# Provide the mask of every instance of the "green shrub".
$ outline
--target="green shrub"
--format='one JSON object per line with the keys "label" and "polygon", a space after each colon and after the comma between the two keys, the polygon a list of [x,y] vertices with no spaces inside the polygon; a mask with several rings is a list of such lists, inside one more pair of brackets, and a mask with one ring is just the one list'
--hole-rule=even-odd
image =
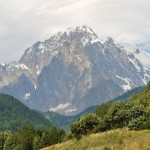
{"label": "green shrub", "polygon": [[71,126],[71,130],[72,134],[76,137],[80,137],[82,135],[89,134],[87,133],[92,133],[94,128],[99,124],[99,118],[96,114],[92,113],[87,115],[86,115],[79,120],[80,121],[74,122]]}
{"label": "green shrub", "polygon": [[145,120],[146,119],[142,116],[139,117],[129,122],[128,128],[131,130],[138,130],[142,129],[143,124]]}

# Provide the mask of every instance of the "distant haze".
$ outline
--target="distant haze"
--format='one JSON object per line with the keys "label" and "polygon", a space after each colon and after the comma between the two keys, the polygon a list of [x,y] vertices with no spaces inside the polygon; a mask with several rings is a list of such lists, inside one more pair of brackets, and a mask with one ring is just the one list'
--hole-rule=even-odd
{"label": "distant haze", "polygon": [[[110,36],[119,42],[127,42],[135,44],[141,44],[143,48],[145,46],[141,43],[149,43],[150,35],[150,0],[12,0],[0,0],[0,42],[1,40],[0,49],[0,63],[5,62],[7,63],[14,60],[18,60],[21,56],[26,48],[30,46],[37,41],[42,41],[48,38],[55,33],[66,28],[74,26],[80,26],[85,25],[89,26],[97,33],[99,37],[104,36]],[[149,48],[146,44],[146,50],[150,48]]]}

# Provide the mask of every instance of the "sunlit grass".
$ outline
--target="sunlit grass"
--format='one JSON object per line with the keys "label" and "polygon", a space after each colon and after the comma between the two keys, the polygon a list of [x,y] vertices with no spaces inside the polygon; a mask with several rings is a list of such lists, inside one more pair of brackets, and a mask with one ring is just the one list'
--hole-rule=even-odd
{"label": "sunlit grass", "polygon": [[85,136],[78,141],[74,139],[75,140],[72,140],[59,144],[43,149],[44,150],[150,150],[150,130],[136,131],[128,131],[128,129],[124,128],[125,129],[120,129],[112,130],[107,132]]}

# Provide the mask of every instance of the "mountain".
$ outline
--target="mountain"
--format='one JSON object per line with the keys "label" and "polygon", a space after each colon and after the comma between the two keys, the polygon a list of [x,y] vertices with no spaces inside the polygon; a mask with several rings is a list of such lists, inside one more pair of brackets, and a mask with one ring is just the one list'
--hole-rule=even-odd
{"label": "mountain", "polygon": [[[66,142],[42,149],[45,150],[58,149],[62,149],[66,150],[71,147],[71,149],[100,149],[111,149],[113,146],[113,149],[132,149],[130,148],[137,149],[145,149],[149,148],[150,128],[150,82],[148,82],[147,86],[142,89],[142,91],[131,96],[129,101],[126,103],[123,101],[119,101],[112,103],[106,103],[101,105],[97,108],[96,112],[86,115],[82,117],[71,125],[71,132],[72,138],[68,138]],[[140,89],[135,89],[138,90]]]}
{"label": "mountain", "polygon": [[0,67],[0,92],[12,95],[31,108],[44,111],[53,111],[65,115],[74,115],[78,114],[90,106],[95,106],[103,102],[105,102],[118,96],[131,89],[145,85],[150,78],[150,55],[129,44],[123,43],[117,43],[111,38],[104,40],[100,39],[90,27],[83,26],[83,27],[68,28],[66,31],[59,32],[43,42],[37,42],[27,49],[18,62],[13,62],[9,64],[2,64]]}
{"label": "mountain", "polygon": [[[78,120],[83,116],[89,113],[94,112],[100,107],[101,107],[101,105],[99,106],[93,106],[88,108],[79,114],[74,116],[66,116],[59,114],[55,112],[48,111],[46,112],[42,112],[42,115],[49,120],[58,127],[61,128],[62,128],[67,131],[70,130],[70,125],[74,122]],[[142,91],[145,88],[141,87],[137,87],[137,88],[130,90],[119,96],[109,101],[111,103],[115,102],[119,100],[121,100],[128,101],[131,96]]]}
{"label": "mountain", "polygon": [[35,111],[30,109],[26,106],[20,102],[16,99],[11,96],[3,94],[0,94],[0,131],[11,130],[13,131],[18,129],[22,125],[27,123],[35,125],[38,128],[44,129],[48,129],[53,125],[39,113]]}
{"label": "mountain", "polygon": [[111,100],[111,102],[115,102],[119,100],[128,101],[130,97],[134,95],[135,94],[139,93],[144,90],[145,87],[137,87],[137,88],[130,90],[129,90],[123,94]]}
{"label": "mountain", "polygon": [[149,54],[150,52],[150,42],[145,42],[137,44],[137,47],[142,50],[147,51]]}

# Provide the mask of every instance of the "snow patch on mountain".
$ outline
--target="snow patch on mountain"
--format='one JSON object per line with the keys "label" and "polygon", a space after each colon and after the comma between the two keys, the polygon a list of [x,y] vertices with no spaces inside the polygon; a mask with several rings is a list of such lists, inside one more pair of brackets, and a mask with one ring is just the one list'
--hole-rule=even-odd
{"label": "snow patch on mountain", "polygon": [[72,109],[68,109],[65,111],[67,114],[70,113],[74,112],[78,109],[74,108],[75,109],[70,108]]}
{"label": "snow patch on mountain", "polygon": [[116,43],[117,46],[121,49],[125,51],[129,54],[130,53],[135,53],[137,49],[137,47],[131,44],[127,43]]}
{"label": "snow patch on mountain", "polygon": [[[144,67],[146,67],[150,68],[150,54],[144,51],[139,50],[137,47],[131,44],[125,43],[120,43],[118,44],[119,43],[115,44],[122,50],[124,51],[129,55],[133,54],[134,58],[140,61]],[[133,63],[134,64],[137,66],[137,64]]]}
{"label": "snow patch on mountain", "polygon": [[135,54],[135,59],[136,57],[139,61],[140,60],[141,63],[146,67],[150,68],[150,54],[146,52],[142,51],[141,50],[139,55],[137,54]]}
{"label": "snow patch on mountain", "polygon": [[126,91],[131,90],[130,79],[128,78],[124,78],[117,75],[116,76],[116,77],[126,82],[126,84],[122,85],[123,89]]}
{"label": "snow patch on mountain", "polygon": [[129,61],[133,64],[138,71],[139,73],[141,70],[141,69],[137,62],[137,61],[134,56],[133,58],[129,57],[128,57]]}
{"label": "snow patch on mountain", "polygon": [[23,99],[26,100],[28,100],[30,97],[30,93],[27,93],[25,94]]}
{"label": "snow patch on mountain", "polygon": [[59,104],[59,105],[55,107],[51,107],[49,110],[49,111],[53,111],[56,112],[60,110],[62,110],[69,106],[69,105],[68,101],[67,103]]}

